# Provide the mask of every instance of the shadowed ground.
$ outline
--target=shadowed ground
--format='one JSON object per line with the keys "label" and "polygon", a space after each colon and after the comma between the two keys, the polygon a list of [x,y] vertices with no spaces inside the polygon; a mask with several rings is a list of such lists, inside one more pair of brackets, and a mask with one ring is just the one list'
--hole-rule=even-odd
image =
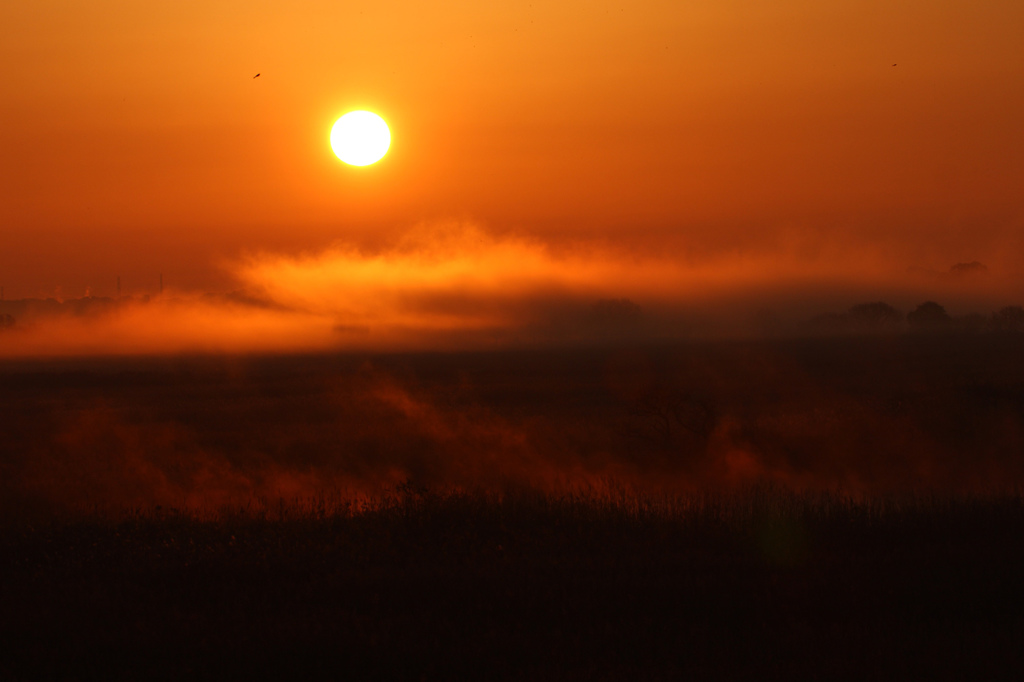
{"label": "shadowed ground", "polygon": [[995,334],[885,337],[399,356],[186,357],[2,363],[0,374],[0,635],[10,653],[0,660],[0,677],[7,679],[351,678],[356,679],[675,679],[681,678],[957,679],[1001,676],[1022,670],[1024,571],[1024,360],[1018,336]]}
{"label": "shadowed ground", "polygon": [[357,511],[335,507],[275,508],[201,520],[173,512],[134,515],[117,521],[92,519],[9,529],[2,536],[0,633],[9,646],[0,668],[5,679],[159,679],[311,676],[350,679],[656,679],[702,678],[941,679],[988,678],[1021,669],[1024,505],[1020,497],[853,502],[830,496],[800,496],[763,488],[728,497],[657,500],[515,495],[436,495],[406,490]]}
{"label": "shadowed ground", "polygon": [[961,493],[1012,490],[1024,483],[1024,364],[1020,335],[903,336],[776,342],[735,342],[536,351],[378,356],[328,355],[263,357],[219,356],[0,363],[0,505],[15,516],[61,508],[173,506],[202,509],[256,498],[311,496],[324,489],[345,489],[372,495],[406,481],[436,489],[455,487],[501,489],[510,485],[553,492],[610,482],[648,492],[677,492],[727,488],[767,480],[800,490],[839,490],[860,494],[926,490]]}

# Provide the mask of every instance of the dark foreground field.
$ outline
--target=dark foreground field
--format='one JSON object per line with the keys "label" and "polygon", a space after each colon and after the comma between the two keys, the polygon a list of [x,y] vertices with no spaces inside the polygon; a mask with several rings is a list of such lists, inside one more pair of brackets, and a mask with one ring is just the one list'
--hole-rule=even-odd
{"label": "dark foreground field", "polygon": [[204,508],[242,504],[254,497],[308,497],[322,490],[346,489],[373,494],[407,481],[434,489],[521,486],[555,493],[582,483],[597,486],[608,480],[647,492],[674,493],[726,488],[767,480],[798,490],[823,489],[869,494],[926,490],[951,493],[985,493],[1024,486],[1024,335],[903,336],[768,342],[729,342],[643,347],[376,356],[340,355],[257,357],[220,356],[0,362],[0,514],[17,516],[63,508]]}
{"label": "dark foreground field", "polygon": [[279,507],[201,520],[167,510],[116,520],[83,519],[7,529],[0,540],[0,636],[5,643],[0,672],[3,679],[556,679],[1008,679],[1024,670],[1024,501],[1019,497],[852,502],[832,496],[798,496],[764,488],[726,497],[648,500],[514,494],[496,496],[400,492],[365,509]]}
{"label": "dark foreground field", "polygon": [[1019,677],[1024,666],[1024,344],[1018,335],[878,336],[874,337],[402,356],[194,357],[0,362],[0,679],[163,679],[269,677],[283,679],[668,679],[690,678],[947,679]]}

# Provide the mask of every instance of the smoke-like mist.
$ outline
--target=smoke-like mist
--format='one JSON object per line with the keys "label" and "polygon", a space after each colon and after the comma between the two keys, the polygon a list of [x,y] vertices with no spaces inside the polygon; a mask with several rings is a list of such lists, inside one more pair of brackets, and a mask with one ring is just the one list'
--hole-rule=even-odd
{"label": "smoke-like mist", "polygon": [[1001,490],[1024,483],[1024,420],[1016,390],[1020,371],[1014,337],[951,339],[906,338],[790,344],[715,342],[673,350],[593,350],[408,356],[370,362],[351,357],[205,358],[36,365],[44,374],[8,371],[0,398],[6,455],[0,459],[2,508],[11,512],[164,506],[204,509],[336,492],[350,499],[371,496],[406,483],[438,490],[640,491],[659,495],[734,488],[766,481],[796,489],[868,494],[926,490],[956,493]]}
{"label": "smoke-like mist", "polygon": [[0,335],[0,356],[111,355],[192,352],[284,352],[341,349],[385,350],[484,348],[603,341],[806,333],[806,321],[818,313],[841,311],[859,301],[884,299],[906,311],[925,300],[939,298],[956,313],[987,312],[1017,302],[1022,288],[1015,275],[977,263],[951,264],[949,271],[912,267],[862,245],[809,248],[803,243],[690,261],[684,249],[665,252],[626,253],[606,243],[548,244],[521,236],[495,235],[471,224],[421,226],[386,248],[362,249],[340,244],[324,252],[300,255],[252,254],[227,266],[238,282],[238,291],[223,296],[174,291],[150,298],[127,298],[96,306],[81,298],[72,306],[23,305]]}

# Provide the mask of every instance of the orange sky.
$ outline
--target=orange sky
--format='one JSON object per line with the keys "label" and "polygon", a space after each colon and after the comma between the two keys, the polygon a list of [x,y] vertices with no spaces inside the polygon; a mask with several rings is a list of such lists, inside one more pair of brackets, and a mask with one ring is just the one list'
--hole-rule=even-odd
{"label": "orange sky", "polygon": [[[228,289],[238,283],[223,265],[247,252],[318,252],[335,241],[384,246],[424,221],[469,220],[497,233],[517,233],[569,251],[578,240],[600,240],[611,253],[640,252],[692,262],[740,252],[768,257],[773,252],[883,252],[897,272],[980,259],[999,271],[1024,273],[1017,254],[1024,231],[1024,5],[1017,0],[724,0],[601,2],[276,2],[209,0],[36,0],[0,5],[0,238],[0,281],[8,296],[112,294],[119,273],[127,292],[155,291],[158,272],[179,289]],[[382,163],[363,169],[347,168],[332,155],[327,136],[336,117],[355,107],[375,110],[392,126],[393,147]]]}

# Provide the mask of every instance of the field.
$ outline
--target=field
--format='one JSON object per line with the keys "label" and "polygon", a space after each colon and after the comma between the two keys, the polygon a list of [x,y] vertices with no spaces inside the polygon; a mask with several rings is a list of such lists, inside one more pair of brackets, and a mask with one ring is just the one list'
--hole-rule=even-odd
{"label": "field", "polygon": [[1021,668],[1024,502],[1019,497],[969,500],[925,499],[854,504],[834,497],[810,497],[755,489],[735,497],[652,502],[522,494],[498,498],[404,492],[361,511],[286,509],[201,520],[171,512],[33,526],[4,534],[2,573],[3,639],[9,646],[0,668],[5,679],[158,679],[303,676],[360,679],[641,679],[715,678],[930,679],[993,678]]}
{"label": "field", "polygon": [[256,676],[373,679],[668,679],[691,677],[955,679],[1003,676],[1024,669],[1024,581],[1024,365],[1019,336],[905,336],[397,356],[194,357],[8,362],[0,370],[3,523],[0,527],[0,630],[9,652],[0,661],[0,677],[15,679],[166,679]]}

